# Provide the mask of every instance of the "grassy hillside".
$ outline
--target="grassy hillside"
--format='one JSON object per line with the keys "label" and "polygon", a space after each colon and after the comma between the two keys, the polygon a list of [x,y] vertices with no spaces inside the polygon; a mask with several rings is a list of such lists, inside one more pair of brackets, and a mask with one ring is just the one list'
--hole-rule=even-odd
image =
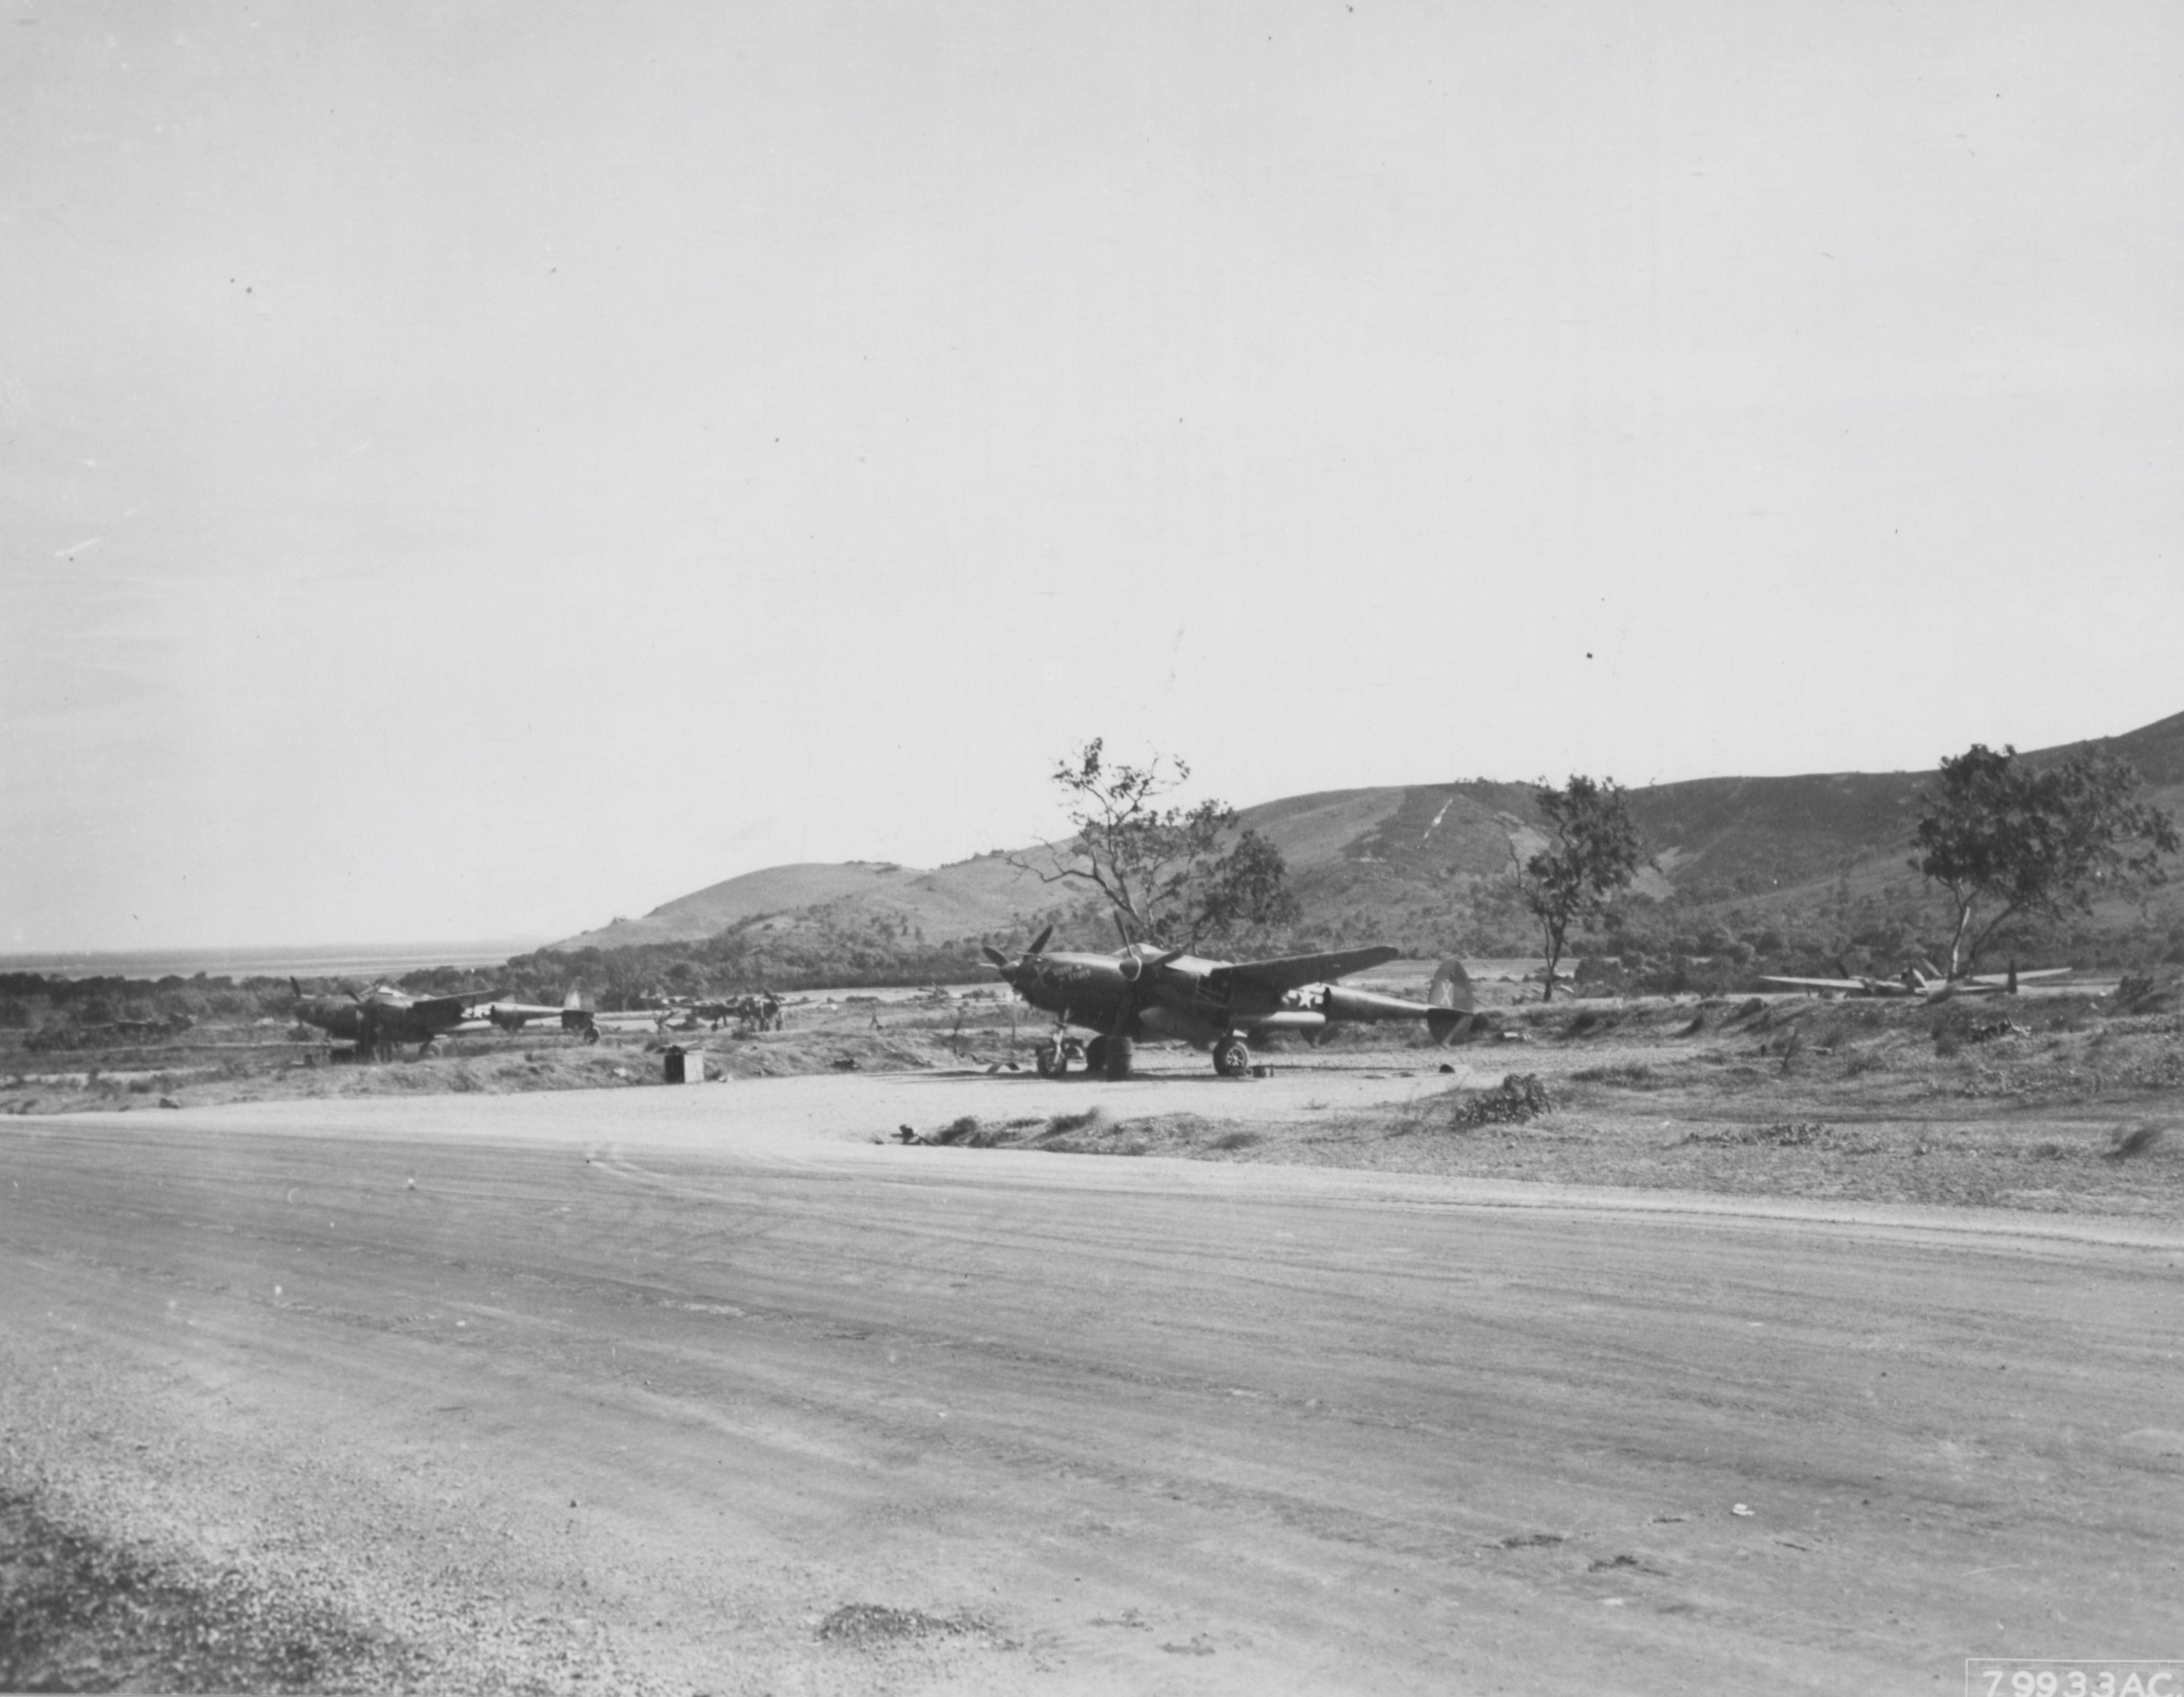
{"label": "grassy hillside", "polygon": [[[1635,907],[1672,909],[1687,928],[1831,928],[1840,942],[1864,932],[1910,928],[1931,900],[1906,862],[1919,792],[1935,776],[1927,772],[1696,779],[1632,790],[1632,808],[1657,863],[1638,885]],[[1508,887],[1512,855],[1529,856],[1541,842],[1529,784],[1479,781],[1328,791],[1279,799],[1241,811],[1242,820],[1269,837],[1285,857],[1306,916],[1293,935],[1297,942],[1390,941],[1418,954],[1528,949],[1532,934]],[[1020,936],[1051,917],[1063,918],[1062,942],[1104,945],[1104,922],[1070,918],[1075,889],[1044,884],[997,854],[925,870],[878,862],[771,867],[676,899],[638,920],[623,919],[552,946],[561,951],[696,941],[733,929],[750,945],[816,946],[820,935],[974,958],[976,941]],[[2126,734],[2031,754],[2041,762],[2104,745],[2137,765],[2157,801],[2184,814],[2184,713]],[[2161,892],[2148,916],[2158,928],[2184,920],[2184,888]],[[2103,915],[2111,925],[2138,918],[2120,903]]]}

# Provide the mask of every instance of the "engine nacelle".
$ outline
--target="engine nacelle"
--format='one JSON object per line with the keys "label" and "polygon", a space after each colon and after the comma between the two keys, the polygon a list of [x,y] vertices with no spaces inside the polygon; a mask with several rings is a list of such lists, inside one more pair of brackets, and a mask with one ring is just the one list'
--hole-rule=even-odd
{"label": "engine nacelle", "polygon": [[1295,1009],[1280,1011],[1251,1019],[1249,1027],[1253,1032],[1268,1031],[1314,1032],[1325,1029],[1329,1023],[1327,1014],[1314,1011]]}

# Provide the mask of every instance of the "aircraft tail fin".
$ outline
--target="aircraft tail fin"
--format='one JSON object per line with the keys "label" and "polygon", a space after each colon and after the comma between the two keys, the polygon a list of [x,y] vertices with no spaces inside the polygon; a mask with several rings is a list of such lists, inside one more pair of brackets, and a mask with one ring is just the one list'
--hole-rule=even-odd
{"label": "aircraft tail fin", "polygon": [[561,1014],[562,1029],[568,1032],[596,1034],[596,1022],[588,996],[580,989],[571,989],[566,996]]}
{"label": "aircraft tail fin", "polygon": [[1444,960],[1430,983],[1427,995],[1429,1033],[1435,1041],[1446,1045],[1469,1024],[1476,1012],[1476,997],[1468,975],[1459,959]]}

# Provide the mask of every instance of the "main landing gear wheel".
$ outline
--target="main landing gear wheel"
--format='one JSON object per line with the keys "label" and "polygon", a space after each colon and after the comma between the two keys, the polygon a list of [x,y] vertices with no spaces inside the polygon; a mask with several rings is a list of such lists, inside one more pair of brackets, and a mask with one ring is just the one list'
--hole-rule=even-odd
{"label": "main landing gear wheel", "polygon": [[1212,1056],[1216,1072],[1222,1077],[1239,1077],[1247,1073],[1251,1063],[1249,1048],[1242,1036],[1230,1036],[1221,1040],[1213,1048]]}
{"label": "main landing gear wheel", "polygon": [[1106,1070],[1107,1056],[1110,1050],[1109,1040],[1105,1036],[1095,1036],[1086,1042],[1084,1052],[1085,1066],[1088,1075],[1100,1075]]}
{"label": "main landing gear wheel", "polygon": [[[1134,1050],[1134,1041],[1128,1036],[1112,1036],[1105,1040],[1102,1070],[1106,1080],[1118,1081],[1127,1080],[1131,1075]],[[1088,1065],[1090,1058],[1088,1050]]]}
{"label": "main landing gear wheel", "polygon": [[1048,1079],[1059,1078],[1066,1074],[1067,1063],[1067,1052],[1059,1042],[1050,1041],[1039,1045],[1034,1056],[1035,1069],[1039,1076]]}

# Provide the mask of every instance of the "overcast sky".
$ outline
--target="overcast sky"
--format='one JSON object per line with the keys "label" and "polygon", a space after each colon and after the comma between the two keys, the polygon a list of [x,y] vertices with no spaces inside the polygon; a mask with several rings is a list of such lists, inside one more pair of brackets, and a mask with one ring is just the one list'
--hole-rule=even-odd
{"label": "overcast sky", "polygon": [[2031,747],[2127,729],[2183,709],[2184,10],[2171,1],[1303,3],[610,3],[0,4],[0,951],[564,935],[770,862],[861,857],[932,865],[1051,830],[1050,766],[1085,737],[1189,756],[1206,792],[1243,804],[1320,788],[1582,772],[1624,780],[1923,767],[1975,740]]}

